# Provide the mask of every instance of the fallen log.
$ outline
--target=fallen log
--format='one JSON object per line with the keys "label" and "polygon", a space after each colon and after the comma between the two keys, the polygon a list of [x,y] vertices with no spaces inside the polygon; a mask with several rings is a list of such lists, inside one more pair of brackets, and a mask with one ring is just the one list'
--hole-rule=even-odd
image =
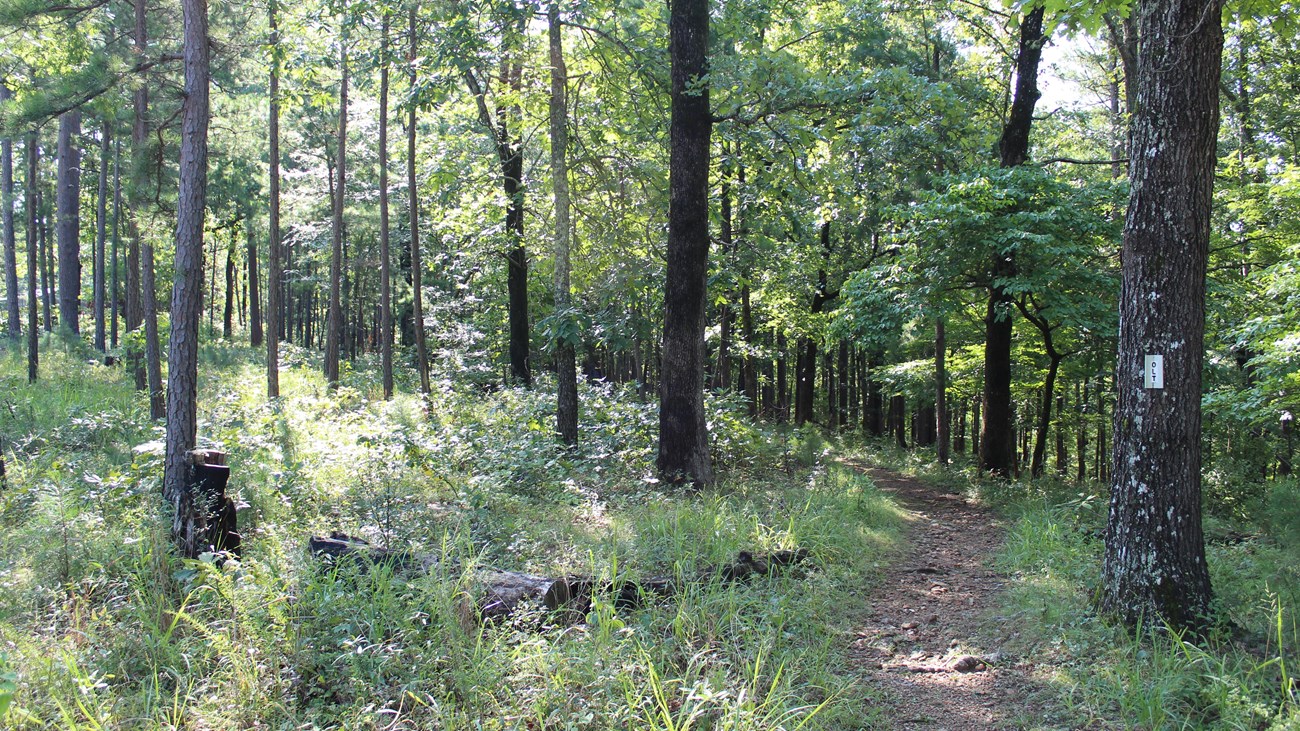
{"label": "fallen log", "polygon": [[[476,613],[481,622],[496,622],[506,619],[518,609],[530,603],[541,605],[550,615],[578,621],[590,611],[595,597],[606,597],[618,610],[633,610],[644,606],[647,600],[670,596],[678,591],[682,583],[705,583],[715,580],[726,583],[745,582],[753,577],[771,575],[806,561],[810,555],[804,548],[761,554],[739,551],[736,559],[724,565],[705,568],[691,578],[677,579],[665,576],[599,581],[587,576],[571,575],[557,578],[486,568],[476,570],[474,578],[478,594]],[[328,562],[357,561],[361,567],[386,566],[396,571],[427,571],[439,563],[432,555],[384,548],[335,530],[327,537],[311,536],[308,545],[313,556]]]}

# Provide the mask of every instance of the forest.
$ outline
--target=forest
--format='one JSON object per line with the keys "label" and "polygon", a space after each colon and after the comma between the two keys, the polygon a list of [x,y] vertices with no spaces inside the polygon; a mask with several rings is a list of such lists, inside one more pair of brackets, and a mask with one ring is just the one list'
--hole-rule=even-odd
{"label": "forest", "polygon": [[0,0],[0,272],[0,729],[587,729],[1300,729],[1300,484],[1293,475],[1294,414],[1300,407],[1300,146],[1300,47],[1292,4],[1278,0],[668,0],[317,0],[234,3],[199,0]]}

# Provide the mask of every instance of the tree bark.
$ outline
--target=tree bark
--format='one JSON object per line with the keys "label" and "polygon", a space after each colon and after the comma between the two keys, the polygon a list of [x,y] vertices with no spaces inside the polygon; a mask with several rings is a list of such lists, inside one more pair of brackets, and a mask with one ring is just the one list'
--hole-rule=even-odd
{"label": "tree bark", "polygon": [[39,233],[39,245],[41,261],[41,278],[43,318],[44,331],[48,333],[53,332],[55,321],[53,311],[55,296],[54,292],[55,282],[53,255],[50,249],[50,240],[49,223],[50,215],[48,196],[39,188],[40,182],[38,178],[37,183],[37,206],[40,218]]}
{"label": "tree bark", "polygon": [[950,459],[950,435],[947,400],[946,339],[946,322],[944,316],[939,316],[935,322],[935,407],[937,442],[937,457],[940,467],[947,467]]}
{"label": "tree bark", "polygon": [[[144,307],[145,346],[144,365],[151,409],[151,418],[157,420],[165,418],[167,413],[161,374],[161,350],[158,326],[157,295],[154,249],[151,241],[145,240],[141,246],[142,268],[142,288],[141,297]],[[196,317],[202,306],[202,262],[200,251],[194,292]],[[198,319],[195,324],[195,337],[197,337]],[[177,314],[173,308],[172,314],[173,322]]]}
{"label": "tree bark", "polygon": [[37,231],[38,227],[37,180],[39,151],[37,132],[33,130],[27,135],[26,144],[25,208],[27,219],[26,231],[27,267],[27,294],[28,306],[27,329],[28,361],[28,383],[34,383],[38,377],[39,353],[39,334],[37,302],[38,242]]}
{"label": "tree bark", "polygon": [[164,497],[174,508],[173,536],[183,556],[196,556],[198,537],[195,518],[201,507],[183,487],[189,463],[188,451],[195,446],[197,434],[197,357],[202,284],[204,217],[206,204],[209,109],[209,44],[206,0],[182,0],[185,83],[182,115],[176,238],[175,272],[171,305],[171,331],[169,343],[169,373],[166,408],[167,416]]}
{"label": "tree bark", "polygon": [[672,0],[670,7],[671,108],[670,137],[670,201],[665,294],[659,437],[658,470],[667,481],[703,486],[714,482],[703,399],[704,335],[708,261],[708,177],[712,124],[706,80],[709,25],[709,0]]}
{"label": "tree bark", "polygon": [[[245,287],[247,292],[248,318],[248,325],[250,329],[250,347],[257,348],[262,345],[264,336],[260,286],[260,276],[258,258],[258,249],[251,219],[246,224],[246,234],[247,238],[246,249],[247,270]],[[244,310],[241,305],[241,317]]]}
{"label": "tree bark", "polygon": [[119,341],[119,312],[122,308],[119,298],[119,267],[120,229],[122,208],[120,170],[121,160],[120,139],[114,139],[113,194],[114,203],[112,224],[110,294],[110,348],[117,349]]}
{"label": "tree bark", "polygon": [[278,19],[278,0],[268,0],[268,15],[271,64],[269,88],[269,221],[267,309],[267,338],[266,367],[268,399],[279,398],[279,368],[278,349],[282,331],[282,317],[283,269],[281,261],[280,203],[279,92],[280,58]]}
{"label": "tree bark", "polygon": [[[1219,113],[1218,95],[1223,39],[1219,2],[1198,0],[1149,0],[1141,5],[1136,112],[1133,119],[1131,189],[1122,256],[1122,278],[1111,500],[1105,539],[1102,608],[1129,624],[1164,620],[1176,628],[1201,629],[1209,617],[1212,596],[1201,525],[1201,387],[1206,275]],[[1163,356],[1163,388],[1145,388],[1146,358],[1151,355]]]}
{"label": "tree bark", "polygon": [[227,341],[232,339],[233,331],[236,267],[235,257],[237,238],[237,226],[232,226],[230,230],[230,238],[226,250],[225,277],[222,338]]}
{"label": "tree bark", "polygon": [[[3,209],[4,262],[7,311],[7,331],[10,338],[17,342],[21,335],[21,319],[17,270],[16,240],[13,191],[13,147],[11,138],[5,136],[0,142],[0,205]],[[0,102],[7,101],[11,96],[11,92],[4,84],[0,82]]]}
{"label": "tree bark", "polygon": [[342,26],[340,41],[340,59],[341,75],[339,98],[339,112],[336,142],[335,182],[333,201],[331,262],[329,280],[329,299],[324,368],[325,376],[330,389],[337,388],[340,375],[339,363],[343,323],[343,312],[341,300],[342,278],[342,251],[344,202],[346,197],[346,163],[348,99],[348,34],[346,18],[341,18]]}
{"label": "tree bark", "polygon": [[381,27],[380,56],[380,82],[378,151],[380,198],[380,327],[381,375],[384,400],[392,399],[394,386],[393,375],[391,281],[391,261],[389,220],[388,135],[388,115],[390,62],[389,51],[390,25],[388,13],[384,12]]}
{"label": "tree bark", "polygon": [[[421,393],[427,396],[430,392],[429,365],[422,298],[422,266],[419,241],[419,200],[416,173],[417,105],[413,99],[408,111],[407,146],[407,168],[409,203],[409,225],[411,272],[413,292],[413,310],[417,364],[421,381]],[[413,4],[409,11],[409,82],[413,93],[417,86],[417,74],[418,42],[417,21],[418,5]]]}
{"label": "tree bark", "polygon": [[98,180],[96,219],[96,235],[93,272],[94,347],[102,353],[106,350],[106,264],[108,176],[111,135],[110,123],[106,121],[102,125],[100,165]]}
{"label": "tree bark", "polygon": [[[147,152],[147,130],[148,84],[141,83],[136,86],[133,96],[133,115],[131,161],[127,198],[128,204],[128,244],[126,282],[127,287],[125,325],[128,333],[140,327],[144,320],[141,223],[145,203],[145,179],[148,167]],[[134,0],[133,55],[137,64],[144,62],[147,48],[147,0]],[[148,377],[147,358],[133,343],[129,357],[137,390],[151,390],[151,403],[157,398]],[[150,297],[156,300],[156,291],[151,290]]]}
{"label": "tree bark", "polygon": [[60,324],[74,334],[80,334],[79,323],[81,286],[79,197],[80,187],[81,158],[78,138],[80,134],[81,114],[80,110],[72,110],[59,117],[57,181],[58,294]]}
{"label": "tree bark", "polygon": [[[1015,265],[1010,255],[998,253],[992,264],[992,278],[985,318],[985,370],[983,420],[980,442],[980,469],[1001,478],[1010,478],[1015,471],[1014,410],[1011,401],[1011,350],[1013,323],[1013,299],[1003,284],[998,282],[1015,275]],[[1013,104],[999,143],[1002,168],[1022,165],[1028,158],[1030,133],[1035,105],[1040,95],[1037,86],[1038,69],[1045,38],[1042,32],[1044,9],[1041,4],[1028,12],[1021,20]]]}
{"label": "tree bark", "polygon": [[[567,69],[564,61],[558,2],[552,2],[548,8],[548,32],[551,72],[550,123],[552,172],[555,210],[555,307],[566,317],[571,304],[570,283],[570,206],[567,157],[568,137],[567,102]],[[562,444],[576,446],[578,439],[578,404],[575,343],[562,336],[556,344],[557,396],[557,432]]]}

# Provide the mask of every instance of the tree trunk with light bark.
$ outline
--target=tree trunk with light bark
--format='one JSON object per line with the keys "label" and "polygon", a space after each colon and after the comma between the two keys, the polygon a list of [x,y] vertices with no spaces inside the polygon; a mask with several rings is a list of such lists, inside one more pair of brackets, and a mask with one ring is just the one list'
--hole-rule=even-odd
{"label": "tree trunk with light bark", "polygon": [[[1139,36],[1143,39],[1137,61],[1137,101],[1132,133],[1131,192],[1123,240],[1119,343],[1114,420],[1113,477],[1103,565],[1102,609],[1130,624],[1165,621],[1175,628],[1203,628],[1211,610],[1211,589],[1201,523],[1201,412],[1205,289],[1219,113],[1218,95],[1223,39],[1219,2],[1198,0],[1151,0],[1140,5]],[[1148,359],[1162,357],[1163,383],[1159,389],[1147,381]]]}

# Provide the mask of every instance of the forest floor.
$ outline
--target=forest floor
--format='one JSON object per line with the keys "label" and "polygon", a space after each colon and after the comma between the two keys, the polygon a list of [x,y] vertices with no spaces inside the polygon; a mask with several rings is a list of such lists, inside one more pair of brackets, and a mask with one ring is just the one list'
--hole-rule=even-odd
{"label": "forest floor", "polygon": [[1045,721],[1041,703],[1044,688],[1034,679],[1035,663],[1012,657],[989,645],[1013,632],[994,615],[1007,580],[989,565],[1003,543],[1007,529],[995,513],[957,493],[947,492],[898,473],[851,462],[847,463],[869,476],[878,488],[894,497],[909,514],[903,549],[889,565],[871,599],[865,623],[857,629],[852,652],[869,684],[883,691],[890,708],[883,714],[899,729],[1041,728]]}

